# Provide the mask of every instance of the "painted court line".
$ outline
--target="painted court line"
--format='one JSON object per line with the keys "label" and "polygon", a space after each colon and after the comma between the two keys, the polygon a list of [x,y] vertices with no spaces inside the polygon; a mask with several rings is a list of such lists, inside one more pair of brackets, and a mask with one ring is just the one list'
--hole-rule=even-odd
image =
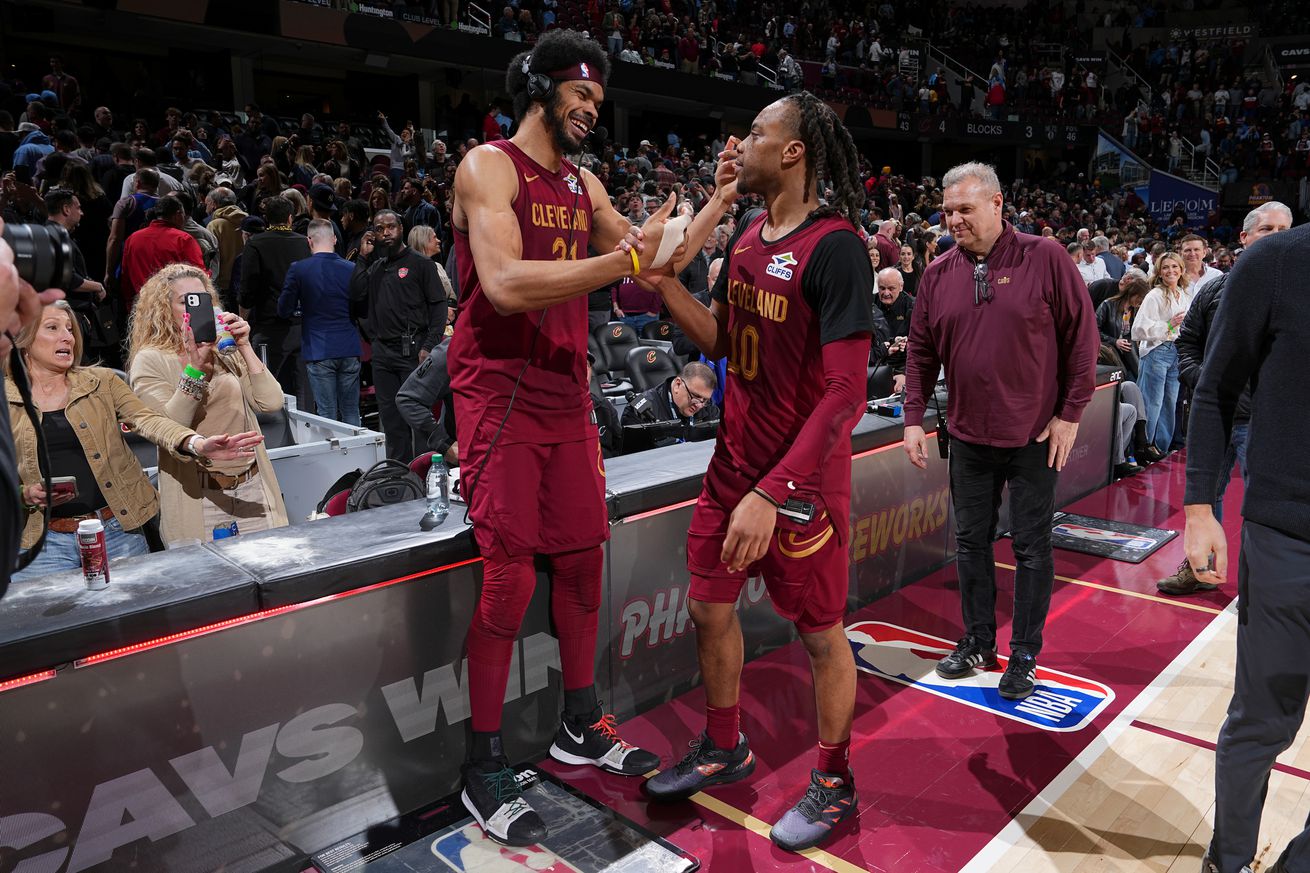
{"label": "painted court line", "polygon": [[[1216,607],[1193,603],[1182,600],[1143,593],[1095,582],[1055,574],[1054,578],[1060,581],[1140,599],[1167,604],[1172,606],[1204,612],[1215,615],[1221,614],[1223,610]],[[1012,571],[1018,569],[1013,565],[994,561],[996,567]]]}
{"label": "painted court line", "polygon": [[1025,837],[1026,823],[1032,823],[1047,813],[1061,797],[1089,768],[1109,748],[1182,672],[1218,634],[1223,624],[1236,618],[1235,604],[1220,612],[1164,670],[1098,734],[1080,754],[1072,761],[967,864],[961,869],[960,873],[982,873],[991,869],[1004,854],[1019,844]]}
{"label": "painted court line", "polygon": [[[703,792],[699,792],[690,798],[692,802],[733,822],[767,840],[771,829],[771,825],[720,800]],[[836,873],[868,873],[868,871],[824,850],[815,848],[797,854]]]}
{"label": "painted court line", "polygon": [[[1215,743],[1140,720],[1134,720],[1131,726],[1168,738],[1214,752],[1217,747]],[[1310,772],[1302,769],[1278,762],[1274,762],[1273,769],[1305,780],[1310,781]]]}

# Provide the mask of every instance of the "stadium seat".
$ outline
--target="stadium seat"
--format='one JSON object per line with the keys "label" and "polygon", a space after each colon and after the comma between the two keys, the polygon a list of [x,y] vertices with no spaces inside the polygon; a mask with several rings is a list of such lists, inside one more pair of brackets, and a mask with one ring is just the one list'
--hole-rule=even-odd
{"label": "stadium seat", "polygon": [[626,374],[626,357],[631,349],[641,344],[633,327],[621,322],[613,321],[593,329],[593,335],[604,356],[605,368],[613,379],[622,379]]}
{"label": "stadium seat", "polygon": [[650,347],[638,346],[628,351],[625,363],[626,369],[636,391],[646,391],[661,384],[667,379],[677,375],[679,371],[677,365],[669,354],[660,349]]}
{"label": "stadium seat", "polygon": [[672,322],[665,320],[659,320],[648,323],[644,326],[640,335],[644,339],[658,340],[668,342],[672,341],[674,333],[674,326]]}
{"label": "stadium seat", "polygon": [[882,364],[868,370],[866,399],[885,398],[891,394],[893,377],[892,367],[886,364]]}

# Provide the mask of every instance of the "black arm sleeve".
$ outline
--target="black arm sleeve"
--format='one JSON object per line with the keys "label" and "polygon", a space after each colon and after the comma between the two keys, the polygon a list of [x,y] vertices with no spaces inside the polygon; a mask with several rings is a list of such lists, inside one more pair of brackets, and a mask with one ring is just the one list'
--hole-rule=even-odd
{"label": "black arm sleeve", "polygon": [[820,316],[820,344],[826,344],[860,333],[875,334],[872,291],[874,284],[872,269],[866,247],[853,232],[835,232],[827,235],[818,243],[809,258],[802,279],[802,293],[809,304]]}
{"label": "black arm sleeve", "polygon": [[749,211],[741,217],[724,253],[721,268],[715,284],[711,291],[711,299],[727,305],[728,297],[727,292],[730,256],[740,237],[746,229],[765,210],[757,208]]}

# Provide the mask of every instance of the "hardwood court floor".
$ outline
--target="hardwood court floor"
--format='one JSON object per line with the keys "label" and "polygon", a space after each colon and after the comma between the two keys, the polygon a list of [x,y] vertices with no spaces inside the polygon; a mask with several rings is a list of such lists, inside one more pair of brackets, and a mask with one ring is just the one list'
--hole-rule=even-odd
{"label": "hardwood court floor", "polygon": [[[859,673],[851,759],[860,794],[859,815],[821,848],[799,857],[778,851],[767,839],[769,824],[796,800],[814,762],[814,707],[807,658],[797,643],[749,663],[743,673],[742,720],[759,765],[749,781],[709,790],[680,805],[660,806],[646,802],[636,780],[621,780],[588,770],[545,764],[578,787],[696,855],[708,871],[824,870],[935,873],[998,871],[1196,871],[1213,821],[1213,746],[1231,693],[1236,615],[1230,604],[1236,582],[1218,591],[1177,599],[1157,595],[1155,580],[1173,571],[1182,555],[1181,536],[1138,566],[1057,550],[1057,577],[1040,665],[1069,674],[1072,684],[1104,688],[1103,702],[1082,722],[1066,731],[1015,719],[1015,713],[981,707],[949,689],[932,688],[930,665],[915,673],[930,680],[911,687],[868,672]],[[1073,512],[1182,530],[1183,462],[1175,457],[1074,504]],[[848,616],[847,626],[870,621],[905,632],[953,640],[960,635],[959,594],[952,566]],[[1261,840],[1263,864],[1271,863],[1310,812],[1310,750],[1302,737],[1271,778]],[[703,694],[697,689],[624,725],[624,737],[657,752],[668,767],[703,725]],[[1014,559],[1007,540],[996,544],[1001,649],[1007,648]],[[1236,555],[1241,481],[1227,494],[1225,527]],[[921,636],[903,646],[928,666],[934,656]]]}

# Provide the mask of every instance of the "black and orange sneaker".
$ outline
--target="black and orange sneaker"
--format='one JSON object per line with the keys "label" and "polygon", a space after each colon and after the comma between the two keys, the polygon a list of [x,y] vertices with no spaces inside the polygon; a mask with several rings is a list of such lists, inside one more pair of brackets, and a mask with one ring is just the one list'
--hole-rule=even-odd
{"label": "black and orange sneaker", "polygon": [[678,763],[654,776],[645,783],[646,793],[654,800],[671,801],[684,799],[708,787],[740,781],[751,775],[755,768],[755,759],[744,736],[739,733],[739,742],[735,749],[725,750],[717,748],[705,733],[690,741],[690,752]]}
{"label": "black and orange sneaker", "polygon": [[770,839],[783,850],[798,852],[817,846],[829,837],[834,827],[855,812],[857,797],[851,776],[824,773],[816,769],[812,771],[810,784],[803,798],[783,815],[771,829]]}
{"label": "black and orange sneaker", "polygon": [[578,765],[593,765],[608,772],[630,776],[642,775],[658,767],[661,759],[655,754],[623,741],[618,735],[614,715],[600,713],[599,708],[592,716],[576,720],[564,713],[554,742],[549,751],[551,757],[563,763]]}

